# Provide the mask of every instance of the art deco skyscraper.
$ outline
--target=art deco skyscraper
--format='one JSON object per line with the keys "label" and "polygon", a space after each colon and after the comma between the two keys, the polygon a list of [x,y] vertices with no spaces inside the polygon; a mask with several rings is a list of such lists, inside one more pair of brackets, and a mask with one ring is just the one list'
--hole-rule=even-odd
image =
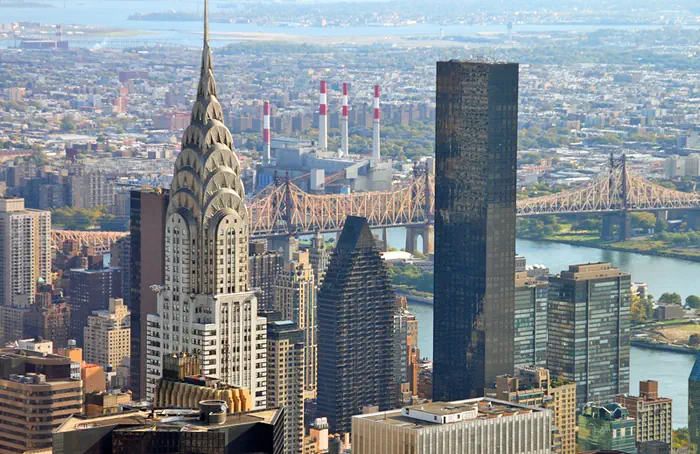
{"label": "art deco skyscraper", "polygon": [[148,315],[147,396],[152,397],[157,379],[161,376],[163,354],[189,352],[199,357],[203,374],[216,378],[227,384],[249,388],[256,409],[265,408],[266,340],[266,319],[258,316],[256,295],[248,288],[248,254],[249,224],[239,161],[233,150],[233,138],[224,124],[222,108],[217,98],[217,88],[214,80],[208,28],[208,6],[205,0],[204,44],[200,77],[190,123],[183,136],[182,149],[176,161],[165,225],[165,283],[158,288],[158,314]]}
{"label": "art deco skyscraper", "polygon": [[518,64],[470,62],[451,60],[437,63],[435,257],[434,337],[434,400],[450,401],[483,395],[484,388],[490,386],[498,375],[513,373],[514,336],[514,300],[518,75]]}
{"label": "art deco skyscraper", "polygon": [[394,376],[396,356],[394,329],[394,315],[397,309],[395,296],[388,273],[366,219],[359,217],[348,217],[334,252],[322,286],[318,295],[318,385],[317,414],[328,418],[331,432],[349,433],[351,429],[351,416],[361,413],[363,406],[378,406],[379,410],[389,410],[395,402],[397,389]]}

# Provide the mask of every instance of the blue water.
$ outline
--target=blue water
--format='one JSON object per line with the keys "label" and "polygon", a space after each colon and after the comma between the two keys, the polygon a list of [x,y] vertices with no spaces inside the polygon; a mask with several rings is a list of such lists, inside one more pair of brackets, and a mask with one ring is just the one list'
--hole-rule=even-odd
{"label": "blue water", "polygon": [[[33,21],[50,24],[79,25],[94,25],[135,30],[142,30],[150,33],[124,39],[172,44],[199,45],[201,40],[197,33],[201,32],[201,23],[193,21],[182,22],[176,21],[131,21],[127,18],[134,13],[164,12],[172,10],[191,13],[201,11],[201,2],[191,1],[161,1],[157,0],[139,1],[109,0],[104,1],[88,0],[32,0],[38,2],[52,4],[56,8],[26,8],[20,7],[0,8],[1,22]],[[409,26],[387,27],[304,27],[293,28],[270,26],[259,26],[255,24],[237,24],[211,23],[211,29],[214,46],[227,44],[231,41],[216,35],[221,32],[259,32],[292,35],[327,37],[349,36],[377,36],[438,35],[442,29],[446,35],[469,35],[488,32],[506,32],[505,26],[499,25],[444,25],[420,24]],[[626,29],[656,29],[662,26],[642,25],[622,25],[608,26],[572,24],[568,25],[541,25],[519,25],[515,27],[516,32],[552,32],[589,31],[603,28]],[[9,41],[0,41],[0,47],[7,46]],[[215,3],[211,7],[215,12],[217,4]]]}
{"label": "blue water", "polygon": [[[633,281],[642,281],[648,284],[650,293],[657,296],[665,292],[677,292],[685,297],[691,294],[700,295],[700,281],[696,280],[700,273],[700,263],[669,258],[649,256],[631,253],[619,252],[554,243],[517,240],[517,252],[526,257],[529,264],[544,264],[550,267],[551,272],[557,272],[567,268],[569,264],[607,261],[631,274]],[[694,362],[694,357],[689,355],[635,348],[631,348],[631,367],[630,394],[638,396],[639,380],[659,380],[660,395],[673,398],[673,424],[674,428],[687,426],[687,380]],[[432,358],[433,348],[433,309],[431,305],[419,304],[411,304],[410,308],[419,321],[419,346],[422,357]],[[405,229],[389,229],[389,244],[399,249],[405,246]]]}

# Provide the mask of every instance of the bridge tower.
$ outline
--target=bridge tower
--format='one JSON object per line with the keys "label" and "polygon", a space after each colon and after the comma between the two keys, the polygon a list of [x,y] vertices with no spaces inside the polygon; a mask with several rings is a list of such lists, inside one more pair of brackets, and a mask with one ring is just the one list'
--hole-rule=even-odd
{"label": "bridge tower", "polygon": [[630,238],[632,233],[631,220],[628,209],[629,188],[627,186],[628,182],[626,164],[626,156],[622,155],[618,163],[611,152],[610,158],[609,181],[608,189],[610,198],[614,197],[614,192],[619,190],[620,206],[620,211],[603,215],[603,222],[601,232],[601,239],[606,240],[614,240],[614,226],[618,224],[618,241],[625,241]]}
{"label": "bridge tower", "polygon": [[431,202],[434,196],[431,190],[430,179],[432,172],[432,162],[427,161],[425,169],[414,166],[414,177],[417,179],[421,178],[424,179],[423,190],[424,203],[423,208],[427,222],[423,225],[409,226],[406,229],[406,251],[413,254],[417,249],[417,241],[418,237],[422,237],[422,253],[426,255],[434,254],[434,216],[431,209]]}

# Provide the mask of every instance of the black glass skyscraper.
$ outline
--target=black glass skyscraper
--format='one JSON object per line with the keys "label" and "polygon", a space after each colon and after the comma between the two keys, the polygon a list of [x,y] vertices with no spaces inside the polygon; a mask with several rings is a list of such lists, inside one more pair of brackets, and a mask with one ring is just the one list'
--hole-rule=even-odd
{"label": "black glass skyscraper", "polygon": [[484,388],[493,383],[497,375],[513,373],[514,335],[514,297],[517,127],[518,103],[518,64],[453,61],[437,63],[435,259],[434,339],[434,400],[450,401],[483,395]]}
{"label": "black glass skyscraper", "polygon": [[378,406],[380,410],[390,410],[395,399],[394,361],[400,360],[395,355],[393,328],[393,317],[397,309],[395,296],[387,270],[365,218],[357,217],[348,217],[332,257],[317,299],[318,323],[318,385],[317,414],[328,418],[331,432],[349,433],[351,429],[351,416],[361,413],[362,406]]}

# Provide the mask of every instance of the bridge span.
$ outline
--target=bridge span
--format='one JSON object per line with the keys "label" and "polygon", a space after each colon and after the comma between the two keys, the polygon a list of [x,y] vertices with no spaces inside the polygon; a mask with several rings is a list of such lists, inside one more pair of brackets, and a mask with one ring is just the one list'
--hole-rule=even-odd
{"label": "bridge span", "polygon": [[[275,238],[319,232],[341,232],[346,217],[350,215],[367,217],[370,227],[383,230],[394,227],[407,227],[407,251],[415,251],[418,236],[423,238],[423,249],[427,254],[433,250],[433,229],[435,206],[435,176],[423,173],[389,191],[352,193],[348,195],[312,194],[305,192],[290,180],[282,181],[263,190],[248,202],[251,237],[256,238]],[[587,183],[560,193],[517,201],[517,216],[530,216],[572,214],[604,214],[603,237],[613,237],[613,224],[619,224],[619,236],[625,240],[631,233],[629,212],[641,211],[665,213],[671,210],[687,210],[692,212],[689,222],[692,228],[700,229],[700,193],[686,193],[670,189],[648,181],[628,171],[624,157],[619,161],[611,160],[609,169]],[[75,232],[56,230],[53,234],[53,245],[57,248],[67,239],[78,241],[80,245],[88,244],[103,249],[110,247],[113,242],[128,234],[117,232]]]}

